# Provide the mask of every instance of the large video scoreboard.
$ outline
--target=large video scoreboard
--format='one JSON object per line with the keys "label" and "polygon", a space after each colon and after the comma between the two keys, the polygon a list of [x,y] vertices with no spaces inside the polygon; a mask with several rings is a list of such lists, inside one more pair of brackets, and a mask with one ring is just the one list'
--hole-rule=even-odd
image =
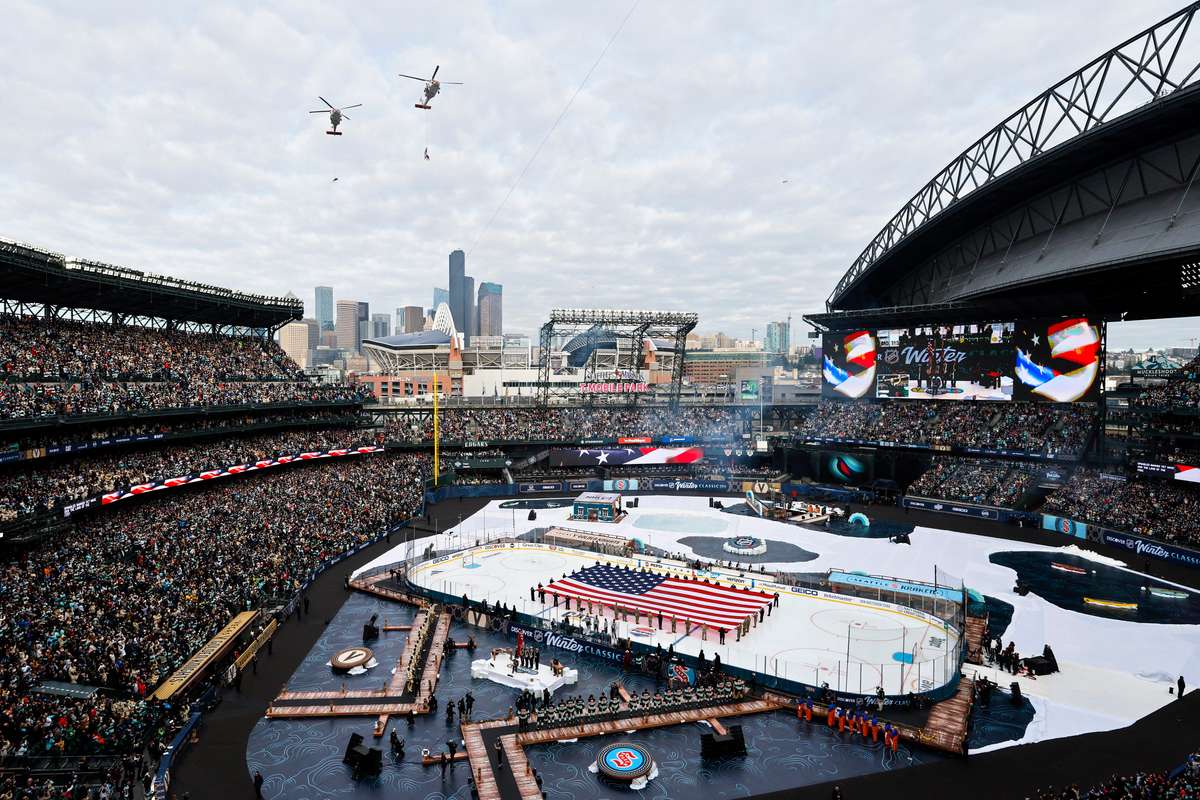
{"label": "large video scoreboard", "polygon": [[912,327],[833,332],[823,335],[822,395],[831,398],[863,398],[933,400],[1005,401],[1017,400],[1055,402],[1097,401],[1101,390],[1100,371],[1103,355],[1102,326],[1086,317],[1063,319],[1042,319],[950,325],[931,324]]}

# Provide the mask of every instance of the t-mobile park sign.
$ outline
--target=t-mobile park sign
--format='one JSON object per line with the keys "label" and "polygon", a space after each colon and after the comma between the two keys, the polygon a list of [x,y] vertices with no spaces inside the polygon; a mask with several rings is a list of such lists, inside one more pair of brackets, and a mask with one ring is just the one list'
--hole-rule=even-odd
{"label": "t-mobile park sign", "polygon": [[645,382],[637,382],[616,381],[612,382],[584,382],[580,384],[580,393],[621,394],[644,393],[649,391],[649,384]]}

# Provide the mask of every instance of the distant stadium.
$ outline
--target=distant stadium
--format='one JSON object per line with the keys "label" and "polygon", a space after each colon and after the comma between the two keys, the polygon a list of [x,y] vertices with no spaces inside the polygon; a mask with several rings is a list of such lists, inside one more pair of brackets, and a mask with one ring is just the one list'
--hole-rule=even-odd
{"label": "distant stadium", "polygon": [[[885,224],[808,321],[819,334],[820,397],[808,401],[688,394],[683,375],[695,313],[557,308],[543,327],[533,396],[468,403],[445,387],[418,390],[410,403],[380,403],[363,381],[324,381],[289,358],[276,337],[304,314],[298,299],[240,293],[0,240],[0,471],[0,641],[0,797],[310,797],[503,798],[649,796],[1059,798],[1063,786],[1095,787],[1096,796],[1190,796],[1198,779],[1200,644],[1200,361],[1147,363],[1120,384],[1107,378],[1109,324],[1194,314],[1200,290],[1200,110],[1193,5],[1139,34],[1037,96],[954,159]],[[377,365],[469,372],[448,307],[441,305],[433,330],[364,340]]]}

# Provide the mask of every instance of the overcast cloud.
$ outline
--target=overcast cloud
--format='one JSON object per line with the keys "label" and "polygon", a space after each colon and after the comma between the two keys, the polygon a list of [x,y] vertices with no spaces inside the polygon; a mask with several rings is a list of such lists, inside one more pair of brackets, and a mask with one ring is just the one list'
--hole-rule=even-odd
{"label": "overcast cloud", "polygon": [[[431,287],[445,284],[448,251],[466,248],[470,275],[504,284],[506,329],[532,333],[554,306],[652,307],[698,311],[702,329],[744,336],[773,320],[820,309],[837,278],[890,215],[957,152],[1046,86],[1179,7],[1163,0],[966,3],[642,2],[489,231],[484,225],[630,6],[625,3],[265,3],[7,2],[0,31],[3,160],[0,234],[73,255],[257,292],[298,294],[312,311],[312,286],[331,283],[338,299],[369,300],[373,313],[431,301]],[[1112,345],[1183,344],[1200,330],[1194,323],[1138,326]],[[421,86],[395,73],[427,74],[438,63],[441,78],[466,82],[444,88],[430,113],[412,108]],[[363,103],[337,137],[323,135],[328,118],[309,114],[319,93],[337,104]]]}

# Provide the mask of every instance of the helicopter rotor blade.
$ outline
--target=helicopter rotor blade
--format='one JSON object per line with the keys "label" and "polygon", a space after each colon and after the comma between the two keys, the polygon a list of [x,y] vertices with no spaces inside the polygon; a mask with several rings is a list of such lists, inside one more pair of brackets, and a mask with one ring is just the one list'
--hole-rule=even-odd
{"label": "helicopter rotor blade", "polygon": [[398,73],[399,76],[416,80],[423,82],[426,82],[430,79],[420,78],[422,77],[413,76],[401,73]]}
{"label": "helicopter rotor blade", "polygon": [[347,120],[351,119],[348,115],[343,112],[341,115],[341,119]]}
{"label": "helicopter rotor blade", "polygon": [[438,71],[440,69],[440,65],[436,65],[432,75],[430,79],[431,81],[435,79]]}
{"label": "helicopter rotor blade", "polygon": [[319,98],[322,102],[326,104],[330,110],[336,110],[336,108],[324,98],[320,96],[319,97]]}
{"label": "helicopter rotor blade", "polygon": [[441,85],[463,85],[463,82],[462,82],[440,81]]}
{"label": "helicopter rotor blade", "polygon": [[329,113],[328,109],[323,109],[321,110],[310,111],[307,113],[314,114],[325,114]]}
{"label": "helicopter rotor blade", "polygon": [[350,109],[360,107],[363,105],[361,104],[354,104],[352,105],[345,106],[340,109],[344,112],[346,109]]}

